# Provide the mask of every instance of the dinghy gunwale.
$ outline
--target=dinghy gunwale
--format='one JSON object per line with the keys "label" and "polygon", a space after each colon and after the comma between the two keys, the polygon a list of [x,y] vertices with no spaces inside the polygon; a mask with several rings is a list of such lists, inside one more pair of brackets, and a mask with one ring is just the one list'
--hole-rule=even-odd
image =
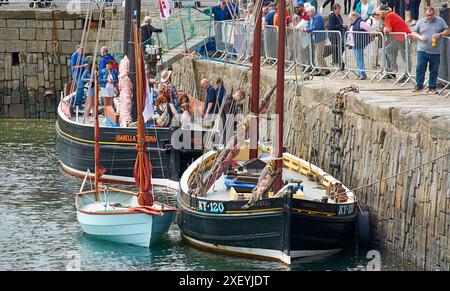
{"label": "dinghy gunwale", "polygon": [[[134,214],[145,214],[153,216],[157,215],[138,211],[134,210],[130,211],[103,212],[101,212],[84,210],[80,208],[80,202],[79,198],[86,195],[93,194],[97,191],[93,190],[90,190],[76,193],[76,207],[77,211],[85,214],[96,215],[114,215],[119,214],[117,215]],[[161,209],[152,208],[151,210],[157,211],[163,213],[168,212],[172,212],[177,211],[177,208],[171,206],[166,204],[155,201],[154,204],[160,205]],[[114,191],[114,192],[118,192],[123,194],[137,197],[139,193],[135,193],[130,191],[124,190],[108,187],[110,189]],[[138,205],[132,207],[140,207]],[[145,208],[150,207],[149,205]],[[132,208],[131,206],[127,209]],[[105,186],[100,186],[103,187]]]}

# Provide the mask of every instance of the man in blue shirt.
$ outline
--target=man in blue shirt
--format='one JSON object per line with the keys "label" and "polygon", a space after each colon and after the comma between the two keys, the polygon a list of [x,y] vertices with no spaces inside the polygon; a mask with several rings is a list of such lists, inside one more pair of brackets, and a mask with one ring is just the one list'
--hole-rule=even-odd
{"label": "man in blue shirt", "polygon": [[226,1],[224,0],[219,3],[221,4],[212,7],[212,12],[214,16],[214,20],[217,21],[222,21],[227,20],[227,8]]}
{"label": "man in blue shirt", "polygon": [[312,37],[311,39],[314,50],[312,51],[315,55],[315,60],[314,67],[318,67],[317,72],[312,73],[315,76],[325,76],[331,73],[327,68],[326,70],[327,65],[324,56],[325,42],[326,38],[325,25],[324,19],[322,15],[316,12],[316,10],[312,5],[305,10],[310,18],[310,20],[305,28],[303,28],[303,32],[312,33]]}
{"label": "man in blue shirt", "polygon": [[[113,56],[109,54],[108,49],[106,46],[102,46],[104,47],[101,47],[102,60],[101,58],[99,69],[100,71],[104,69],[106,66],[107,61],[110,60],[115,61],[114,57]],[[114,69],[116,69],[115,67]]]}
{"label": "man in blue shirt", "polygon": [[428,62],[429,66],[430,76],[428,87],[428,92],[435,94],[437,93],[436,86],[440,62],[440,56],[442,41],[442,37],[445,36],[450,35],[450,31],[448,26],[442,17],[435,16],[435,12],[433,7],[427,7],[425,13],[425,18],[420,20],[417,23],[412,32],[411,35],[419,39],[419,43],[417,51],[416,83],[413,92],[418,92],[422,91],[424,82],[427,65]]}
{"label": "man in blue shirt", "polygon": [[274,4],[270,4],[268,7],[269,11],[266,15],[264,19],[265,24],[268,25],[273,25],[273,22],[276,11],[276,5]]}
{"label": "man in blue shirt", "polygon": [[77,82],[81,77],[84,71],[84,70],[88,65],[83,57],[83,49],[79,43],[76,47],[76,51],[72,54],[70,63],[72,75],[72,79]]}
{"label": "man in blue shirt", "polygon": [[218,113],[219,105],[218,107],[217,100],[217,93],[214,87],[209,84],[209,80],[207,79],[202,79],[200,84],[202,89],[204,89],[206,92],[204,103],[204,108],[203,112],[204,116],[204,119],[208,119],[209,115],[209,114],[213,114]]}
{"label": "man in blue shirt", "polygon": [[222,0],[219,5],[213,6],[211,10],[215,21],[221,21],[234,19],[238,19],[239,11],[238,5],[232,1],[228,0]]}

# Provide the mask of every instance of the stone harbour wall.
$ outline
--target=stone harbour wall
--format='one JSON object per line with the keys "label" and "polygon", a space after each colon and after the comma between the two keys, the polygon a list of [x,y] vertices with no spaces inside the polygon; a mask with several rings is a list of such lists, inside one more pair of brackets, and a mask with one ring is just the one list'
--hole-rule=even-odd
{"label": "stone harbour wall", "polygon": [[[82,36],[86,14],[71,14],[62,11],[36,10],[0,10],[0,118],[56,118],[55,112],[60,96],[60,92],[66,83],[71,80],[70,63],[70,58]],[[99,46],[112,44],[122,39],[122,22],[119,13],[114,16],[108,10],[104,15],[105,22],[101,32]],[[95,46],[97,28],[93,28],[89,31],[85,54],[92,54]],[[98,21],[100,13],[95,12],[92,19]]]}
{"label": "stone harbour wall", "polygon": [[[358,84],[360,89],[381,91],[362,91],[358,94],[348,93],[344,99],[343,131],[340,140],[341,171],[335,176],[352,189],[392,176],[450,152],[450,108],[448,101],[435,95],[415,96],[407,91],[386,91],[392,84],[373,84],[366,81]],[[371,232],[377,245],[405,259],[421,268],[429,270],[450,270],[450,242],[449,238],[450,224],[450,155],[393,178],[354,192],[360,202],[370,208],[372,224]],[[292,90],[295,83],[287,80],[285,90],[285,145],[290,152],[314,163],[331,173],[330,162],[331,150],[329,141],[333,124],[332,108],[334,104],[333,96],[340,88],[350,85],[351,81],[337,81],[326,79],[316,79],[309,81],[299,81],[296,90]],[[183,87],[189,92],[198,91],[197,97],[203,96],[198,86],[201,78],[209,78],[211,82],[218,77],[222,77],[228,93],[240,88],[251,94],[251,72],[248,67],[227,65],[219,62],[185,58],[174,66],[173,83]],[[275,82],[275,70],[264,69],[261,75],[261,95],[268,91]],[[293,79],[293,74],[286,77]]]}

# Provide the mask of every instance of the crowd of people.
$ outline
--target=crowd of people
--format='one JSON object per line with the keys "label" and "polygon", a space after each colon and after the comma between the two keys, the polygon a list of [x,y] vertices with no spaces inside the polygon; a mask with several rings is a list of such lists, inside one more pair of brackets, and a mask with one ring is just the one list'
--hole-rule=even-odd
{"label": "crowd of people", "polygon": [[[153,104],[153,114],[145,121],[147,125],[165,127],[173,125],[172,121],[184,128],[189,129],[194,121],[195,117],[199,117],[199,121],[212,120],[221,115],[225,123],[228,114],[235,114],[242,111],[242,102],[245,97],[244,91],[239,90],[232,95],[228,94],[221,78],[217,78],[212,84],[208,79],[201,79],[200,86],[204,91],[204,102],[192,97],[186,92],[178,90],[171,81],[172,71],[163,69],[158,80],[149,81],[149,88],[148,92]],[[120,117],[119,126],[124,127],[133,126],[131,115],[133,93],[131,80],[128,76],[130,63],[126,56],[118,63],[112,55],[108,53],[108,48],[104,46],[101,50],[101,56],[96,64],[98,68],[99,99],[102,103],[104,116],[111,119],[117,113]],[[93,109],[95,90],[95,77],[91,76],[94,63],[91,57],[83,58],[83,49],[82,45],[77,45],[76,49],[71,58],[72,80],[78,84],[73,104],[84,111],[84,123],[92,123]]]}
{"label": "crowd of people", "polygon": [[[403,60],[403,64],[410,73],[412,69],[411,54],[407,54],[405,33],[410,37],[418,39],[416,75],[416,85],[415,92],[422,90],[425,71],[428,63],[430,73],[429,92],[436,93],[436,83],[443,37],[450,35],[450,31],[445,20],[436,15],[436,11],[432,6],[428,6],[430,1],[424,1],[424,10],[425,17],[419,20],[421,0],[407,0],[403,2],[396,0],[354,0],[344,0],[344,12],[341,5],[333,0],[323,1],[321,6],[316,0],[287,0],[286,25],[306,33],[300,36],[300,47],[290,48],[288,52],[292,55],[292,51],[298,50],[303,65],[308,63],[308,70],[312,70],[311,66],[308,46],[312,45],[313,60],[315,69],[312,74],[316,76],[325,76],[330,74],[329,65],[326,61],[326,57],[332,55],[331,67],[339,67],[342,71],[346,65],[342,56],[346,46],[352,55],[351,61],[355,63],[356,71],[360,80],[367,79],[366,69],[375,70],[383,69],[385,78],[392,79],[397,79],[395,72],[399,72],[398,55]],[[277,1],[265,0],[262,11],[262,25],[279,26],[279,9]],[[254,3],[248,3],[244,23],[254,25],[256,12]],[[223,0],[219,6],[225,11],[231,12],[230,8],[238,6],[232,0]],[[218,12],[216,20],[238,19],[239,16],[228,13],[226,18],[222,17]],[[251,59],[251,49],[252,43],[246,43],[247,47],[244,53],[247,59]],[[385,67],[381,68],[381,53],[385,56]],[[405,81],[407,76],[403,74],[399,81]],[[330,9],[329,14],[323,11],[329,5]],[[332,44],[326,46],[327,40]],[[340,32],[333,35],[333,31]],[[346,20],[343,14],[348,15]]]}
{"label": "crowd of people", "polygon": [[[319,31],[338,31],[347,38],[333,37],[331,33],[315,34],[310,39],[314,56],[315,75],[325,76],[330,74],[325,59],[326,54],[325,40],[329,39],[332,49],[327,55],[331,55],[332,63],[344,69],[345,65],[337,52],[344,51],[345,46],[351,47],[360,80],[368,78],[365,71],[368,66],[375,69],[380,67],[380,48],[385,52],[385,69],[387,78],[397,78],[392,72],[398,71],[397,58],[399,53],[405,64],[411,65],[410,56],[404,48],[405,34],[418,39],[416,77],[416,83],[413,92],[419,92],[424,89],[426,66],[431,73],[428,83],[428,92],[436,93],[442,38],[450,34],[449,28],[445,20],[436,15],[435,9],[429,6],[424,9],[425,17],[414,22],[414,18],[406,19],[395,12],[395,1],[384,1],[377,7],[375,1],[365,0],[355,1],[350,9],[351,1],[345,1],[344,15],[348,13],[348,22],[344,21],[340,4],[325,0],[317,11],[318,1],[295,0],[294,4],[288,8],[285,21],[287,25],[298,29],[307,35]],[[101,54],[95,63],[91,57],[84,58],[83,46],[78,45],[70,60],[73,80],[78,85],[73,103],[80,108],[84,107],[84,122],[91,122],[95,85],[92,65],[98,63],[98,81],[100,88],[98,92],[104,106],[104,116],[109,117],[119,116],[120,126],[126,127],[132,123],[131,115],[132,99],[132,85],[129,75],[129,61],[125,56],[119,64],[104,45],[101,49]],[[202,79],[199,85],[204,91],[204,101],[200,101],[183,92],[177,90],[171,81],[171,71],[166,70],[160,73],[160,79],[149,86],[154,107],[154,115],[147,121],[157,126],[168,126],[175,117],[185,127],[190,127],[194,116],[201,116],[205,121],[217,115],[222,115],[222,119],[225,123],[227,111],[235,111],[234,102],[241,103],[245,96],[242,90],[228,95],[222,80],[218,79],[211,83],[208,79]],[[225,0],[211,10],[216,20],[220,20],[238,18],[238,5],[232,0]],[[278,5],[268,1],[264,6],[262,19],[263,25],[279,25]],[[151,19],[145,18],[142,27],[143,38],[151,38],[152,33],[161,31],[151,26]],[[255,17],[255,5],[249,2],[244,22],[254,25]],[[322,16],[323,10],[327,5],[331,5],[331,11],[327,16]],[[381,33],[389,37],[389,41],[383,42],[378,38]],[[369,45],[369,64],[365,64],[366,49]],[[411,10],[415,2],[411,0],[406,2]],[[360,32],[379,32],[371,35]],[[303,52],[309,51],[304,47]]]}

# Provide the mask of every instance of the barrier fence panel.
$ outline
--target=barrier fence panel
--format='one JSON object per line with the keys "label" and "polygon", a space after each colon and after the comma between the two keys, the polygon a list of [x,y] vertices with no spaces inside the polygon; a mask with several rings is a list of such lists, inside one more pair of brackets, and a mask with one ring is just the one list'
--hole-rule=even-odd
{"label": "barrier fence panel", "polygon": [[[442,41],[441,42],[441,51],[440,64],[439,75],[438,79],[445,84],[444,88],[438,93],[441,94],[445,92],[445,90],[449,89],[450,87],[450,37],[444,37]],[[450,92],[449,91],[446,95],[447,98],[450,94]]]}
{"label": "barrier fence panel", "polygon": [[342,54],[343,52],[343,43],[342,36],[340,31],[313,31],[311,34],[311,41],[312,45],[310,51],[310,58],[313,69],[313,71],[329,72],[331,69],[331,74],[330,78],[343,68]]}
{"label": "barrier fence panel", "polygon": [[407,52],[409,52],[407,37],[407,33],[395,32],[384,35],[384,44],[382,52],[385,58],[384,71],[381,77],[378,82],[385,78],[395,79],[394,85],[401,81],[405,82],[405,80],[408,81],[408,74],[411,70],[411,55]]}
{"label": "barrier fence panel", "polygon": [[314,73],[315,71],[322,72],[322,68],[326,68],[327,64],[324,57],[325,47],[327,39],[326,31],[314,31],[310,33],[311,42],[310,49],[310,62],[312,66],[313,70],[311,73]]}
{"label": "barrier fence panel", "polygon": [[385,60],[381,50],[384,46],[384,39],[382,33],[378,32],[347,31],[344,37],[345,41],[344,58],[345,67],[347,70],[343,78],[347,77],[351,73],[355,73],[361,79],[367,79],[367,73],[371,73],[373,75],[369,81],[373,81],[380,73],[381,75],[384,65]]}
{"label": "barrier fence panel", "polygon": [[263,66],[266,62],[270,61],[274,61],[272,67],[276,65],[277,61],[278,53],[277,55],[278,41],[278,27],[274,26],[265,25],[263,29],[263,40],[264,46],[265,58],[262,64]]}
{"label": "barrier fence panel", "polygon": [[233,56],[237,57],[238,55],[234,47],[236,29],[237,29],[233,20],[229,21],[225,21],[224,40],[226,53],[225,57],[232,56]]}
{"label": "barrier fence panel", "polygon": [[215,32],[216,52],[213,56],[214,58],[216,54],[218,52],[224,54],[226,53],[226,47],[224,39],[225,23],[226,22],[220,21],[219,22],[215,22],[214,28]]}
{"label": "barrier fence panel", "polygon": [[245,23],[241,21],[236,21],[231,25],[234,27],[233,32],[234,30],[234,35],[233,50],[235,54],[238,59],[242,59],[245,58],[246,52],[246,36],[247,36]]}
{"label": "barrier fence panel", "polygon": [[295,64],[300,67],[300,68],[305,69],[311,68],[310,56],[310,52],[311,38],[309,33],[303,32],[299,29],[295,29],[293,30],[294,36],[294,43],[295,51],[294,56]]}
{"label": "barrier fence panel", "polygon": [[[417,55],[418,39],[410,35],[408,35],[408,46],[409,52],[411,55],[410,59],[411,63],[407,70],[408,78],[408,80],[415,80],[416,71],[415,70],[417,66]],[[401,85],[403,86],[406,82]]]}
{"label": "barrier fence panel", "polygon": [[[253,24],[252,24],[245,24],[244,34],[245,50],[245,54],[243,60],[243,61],[250,60],[253,54],[254,31],[255,27]],[[260,47],[262,46],[260,43]]]}
{"label": "barrier fence panel", "polygon": [[291,70],[295,64],[295,55],[296,51],[295,50],[294,29],[291,27],[286,27],[286,38],[285,36],[286,41],[285,58],[285,62],[286,70]]}

